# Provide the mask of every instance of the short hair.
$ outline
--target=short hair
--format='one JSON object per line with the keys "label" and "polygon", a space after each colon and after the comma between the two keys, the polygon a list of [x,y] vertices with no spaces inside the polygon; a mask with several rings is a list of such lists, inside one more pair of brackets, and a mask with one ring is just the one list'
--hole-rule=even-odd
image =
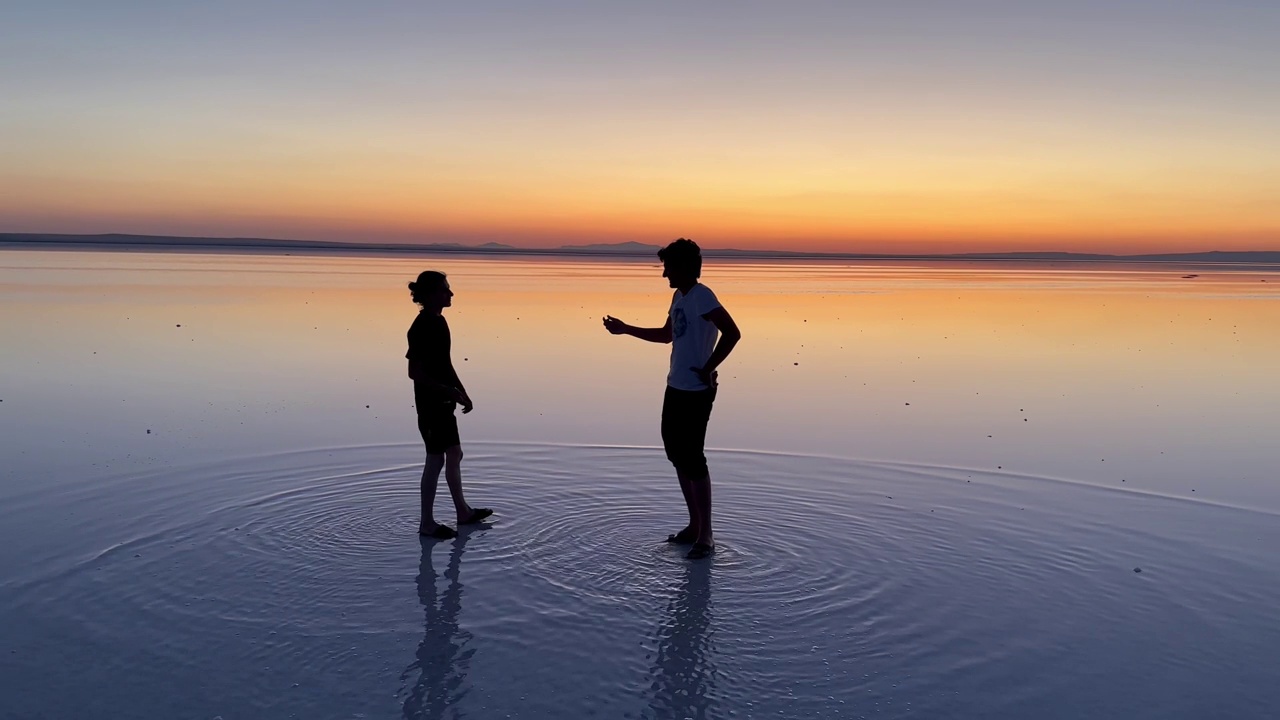
{"label": "short hair", "polygon": [[423,300],[431,293],[436,291],[446,283],[446,273],[432,270],[420,272],[415,281],[408,282],[408,286],[413,302],[423,305]]}
{"label": "short hair", "polygon": [[702,265],[702,258],[699,246],[694,241],[684,238],[679,238],[657,252],[658,257],[663,263],[685,269],[691,270],[694,274],[695,278],[700,277]]}

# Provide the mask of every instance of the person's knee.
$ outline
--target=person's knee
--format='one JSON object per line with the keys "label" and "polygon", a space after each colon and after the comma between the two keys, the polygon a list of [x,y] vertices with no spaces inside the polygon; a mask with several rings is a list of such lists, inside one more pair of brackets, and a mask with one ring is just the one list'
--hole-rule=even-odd
{"label": "person's knee", "polygon": [[696,457],[687,455],[683,456],[678,455],[675,457],[670,457],[672,463],[680,477],[691,480],[698,480],[703,479],[709,476],[709,468],[705,456]]}
{"label": "person's knee", "polygon": [[465,455],[460,445],[456,445],[449,448],[445,451],[445,457],[448,462],[453,463],[459,463]]}

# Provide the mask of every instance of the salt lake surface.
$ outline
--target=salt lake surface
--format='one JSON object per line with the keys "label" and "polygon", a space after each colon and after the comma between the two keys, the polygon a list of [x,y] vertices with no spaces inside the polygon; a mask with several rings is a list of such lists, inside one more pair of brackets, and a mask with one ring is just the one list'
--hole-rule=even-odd
{"label": "salt lake surface", "polygon": [[[704,277],[742,326],[745,338],[725,368],[709,435],[720,548],[711,562],[691,563],[660,540],[681,524],[681,500],[656,436],[667,348],[605,334],[600,316],[659,326],[670,294],[653,262],[3,252],[0,263],[0,718],[687,718],[816,717],[955,718],[1264,718],[1280,706],[1275,674],[1280,586],[1280,446],[1274,439],[1280,420],[1280,274],[1236,268],[709,263]],[[413,530],[421,452],[403,360],[405,331],[415,312],[403,283],[428,266],[450,273],[455,361],[478,407],[461,421],[470,499],[498,510],[493,522],[447,542],[419,542]]]}

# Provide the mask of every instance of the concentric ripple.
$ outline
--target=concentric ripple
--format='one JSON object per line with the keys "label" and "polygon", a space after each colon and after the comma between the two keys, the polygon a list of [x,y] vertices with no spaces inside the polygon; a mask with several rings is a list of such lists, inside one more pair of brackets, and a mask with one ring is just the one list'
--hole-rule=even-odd
{"label": "concentric ripple", "polygon": [[[711,452],[719,549],[709,561],[691,562],[663,539],[685,522],[678,486],[660,451],[644,448],[475,443],[463,464],[470,502],[498,508],[494,520],[443,543],[416,537],[420,449],[405,445],[329,449],[247,458],[139,475],[96,478],[46,499],[48,517],[70,518],[66,546],[0,586],[0,609],[10,621],[0,632],[0,670],[31,691],[5,698],[0,717],[114,717],[900,717],[1193,717],[1210,704],[1220,716],[1244,717],[1280,701],[1265,662],[1280,641],[1272,600],[1280,589],[1280,564],[1264,549],[1280,541],[1273,515],[1032,478],[892,463],[734,451]],[[442,479],[437,517],[453,514]]]}

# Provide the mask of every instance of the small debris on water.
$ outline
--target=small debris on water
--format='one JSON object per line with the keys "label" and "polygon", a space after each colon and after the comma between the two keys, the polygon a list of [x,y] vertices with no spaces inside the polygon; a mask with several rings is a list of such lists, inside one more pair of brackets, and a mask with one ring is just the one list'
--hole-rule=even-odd
{"label": "small debris on water", "polygon": [[1140,567],[1135,567],[1133,571],[1136,573],[1140,573],[1142,572]]}
{"label": "small debris on water", "polygon": [[146,434],[151,434],[152,432],[152,430],[151,429],[147,429],[146,432]]}

